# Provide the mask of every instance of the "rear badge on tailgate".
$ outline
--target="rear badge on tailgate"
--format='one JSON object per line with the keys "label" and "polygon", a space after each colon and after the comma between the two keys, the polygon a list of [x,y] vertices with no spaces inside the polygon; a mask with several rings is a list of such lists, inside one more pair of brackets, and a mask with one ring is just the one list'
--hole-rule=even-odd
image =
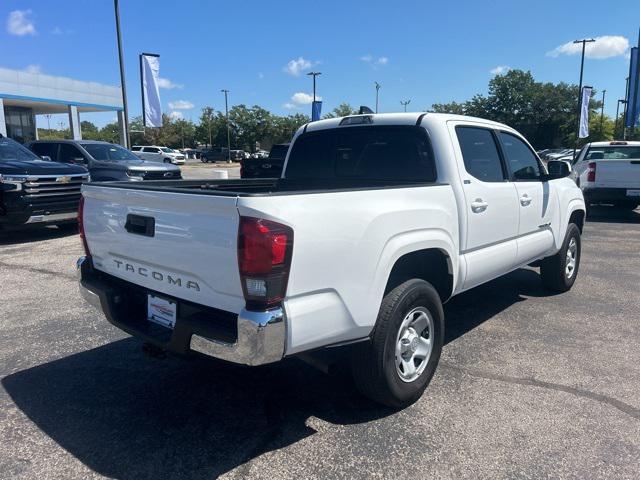
{"label": "rear badge on tailgate", "polygon": [[172,286],[180,287],[199,292],[200,288],[199,284],[195,281],[185,279],[177,274],[172,274],[161,272],[129,262],[130,261],[116,259],[114,258],[115,269],[120,272],[124,272],[138,276],[155,280],[155,281]]}

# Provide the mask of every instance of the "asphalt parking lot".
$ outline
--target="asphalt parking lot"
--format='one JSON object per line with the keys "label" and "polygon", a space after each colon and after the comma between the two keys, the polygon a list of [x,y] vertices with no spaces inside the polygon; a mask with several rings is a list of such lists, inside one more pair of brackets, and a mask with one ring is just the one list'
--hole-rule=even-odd
{"label": "asphalt parking lot", "polygon": [[77,292],[73,262],[82,253],[79,238],[51,228],[0,235],[0,478],[114,478],[118,479],[309,478],[637,478],[640,471],[640,254],[640,211],[620,213],[607,208],[594,209],[584,231],[582,265],[573,291],[552,297],[542,288],[536,270],[523,269],[455,298],[446,305],[447,336],[440,367],[422,400],[399,413],[378,407],[361,398],[345,377],[326,375],[297,360],[251,369],[198,358],[149,358],[142,353],[141,344],[108,324],[103,316],[84,304]]}

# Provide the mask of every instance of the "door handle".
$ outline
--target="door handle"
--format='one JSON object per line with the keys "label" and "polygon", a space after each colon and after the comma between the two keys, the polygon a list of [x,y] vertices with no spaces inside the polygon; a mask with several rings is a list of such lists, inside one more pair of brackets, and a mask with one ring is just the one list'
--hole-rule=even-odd
{"label": "door handle", "polygon": [[527,206],[531,204],[532,198],[530,197],[526,194],[525,194],[520,197],[520,202],[522,206]]}
{"label": "door handle", "polygon": [[486,210],[489,204],[485,202],[481,199],[479,198],[475,200],[475,201],[471,203],[471,208],[474,213],[480,213]]}

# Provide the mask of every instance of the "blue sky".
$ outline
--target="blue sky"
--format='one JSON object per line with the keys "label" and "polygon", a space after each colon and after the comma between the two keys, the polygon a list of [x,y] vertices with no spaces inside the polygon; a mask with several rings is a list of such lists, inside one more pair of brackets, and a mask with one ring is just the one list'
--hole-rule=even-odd
{"label": "blue sky", "polygon": [[[278,114],[310,112],[311,79],[303,74],[311,68],[323,72],[318,79],[318,95],[323,98],[326,112],[345,100],[354,106],[375,104],[374,80],[380,82],[380,111],[400,111],[400,100],[411,99],[408,110],[427,110],[434,102],[463,101],[476,93],[484,93],[496,67],[531,70],[536,80],[578,82],[580,57],[563,44],[582,37],[603,37],[585,61],[585,83],[607,91],[606,112],[615,114],[615,99],[622,98],[628,69],[627,42],[636,46],[640,24],[640,4],[638,0],[592,1],[520,1],[516,0],[439,2],[415,1],[323,1],[319,2],[281,1],[153,1],[120,0],[125,57],[126,80],[131,116],[140,115],[138,54],[143,51],[161,54],[161,77],[165,79],[161,94],[165,112],[196,120],[203,105],[225,109],[221,88],[230,89],[230,104],[258,104]],[[3,0],[0,6],[0,44],[2,48],[0,67],[30,70],[109,84],[120,84],[112,0]],[[113,120],[113,113],[82,115],[100,125]]]}

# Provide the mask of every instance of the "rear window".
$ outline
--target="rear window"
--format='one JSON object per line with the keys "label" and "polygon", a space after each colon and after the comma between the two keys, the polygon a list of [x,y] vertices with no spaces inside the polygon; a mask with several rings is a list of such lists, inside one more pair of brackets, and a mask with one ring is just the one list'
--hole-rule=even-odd
{"label": "rear window", "polygon": [[620,159],[640,159],[640,146],[606,146],[602,147],[591,147],[587,153],[586,160],[597,160]]}
{"label": "rear window", "polygon": [[436,180],[436,169],[431,144],[423,128],[411,126],[368,126],[364,127],[345,127],[304,133],[294,142],[289,158],[285,175],[286,179],[319,179],[352,178],[409,182],[432,182]]}

